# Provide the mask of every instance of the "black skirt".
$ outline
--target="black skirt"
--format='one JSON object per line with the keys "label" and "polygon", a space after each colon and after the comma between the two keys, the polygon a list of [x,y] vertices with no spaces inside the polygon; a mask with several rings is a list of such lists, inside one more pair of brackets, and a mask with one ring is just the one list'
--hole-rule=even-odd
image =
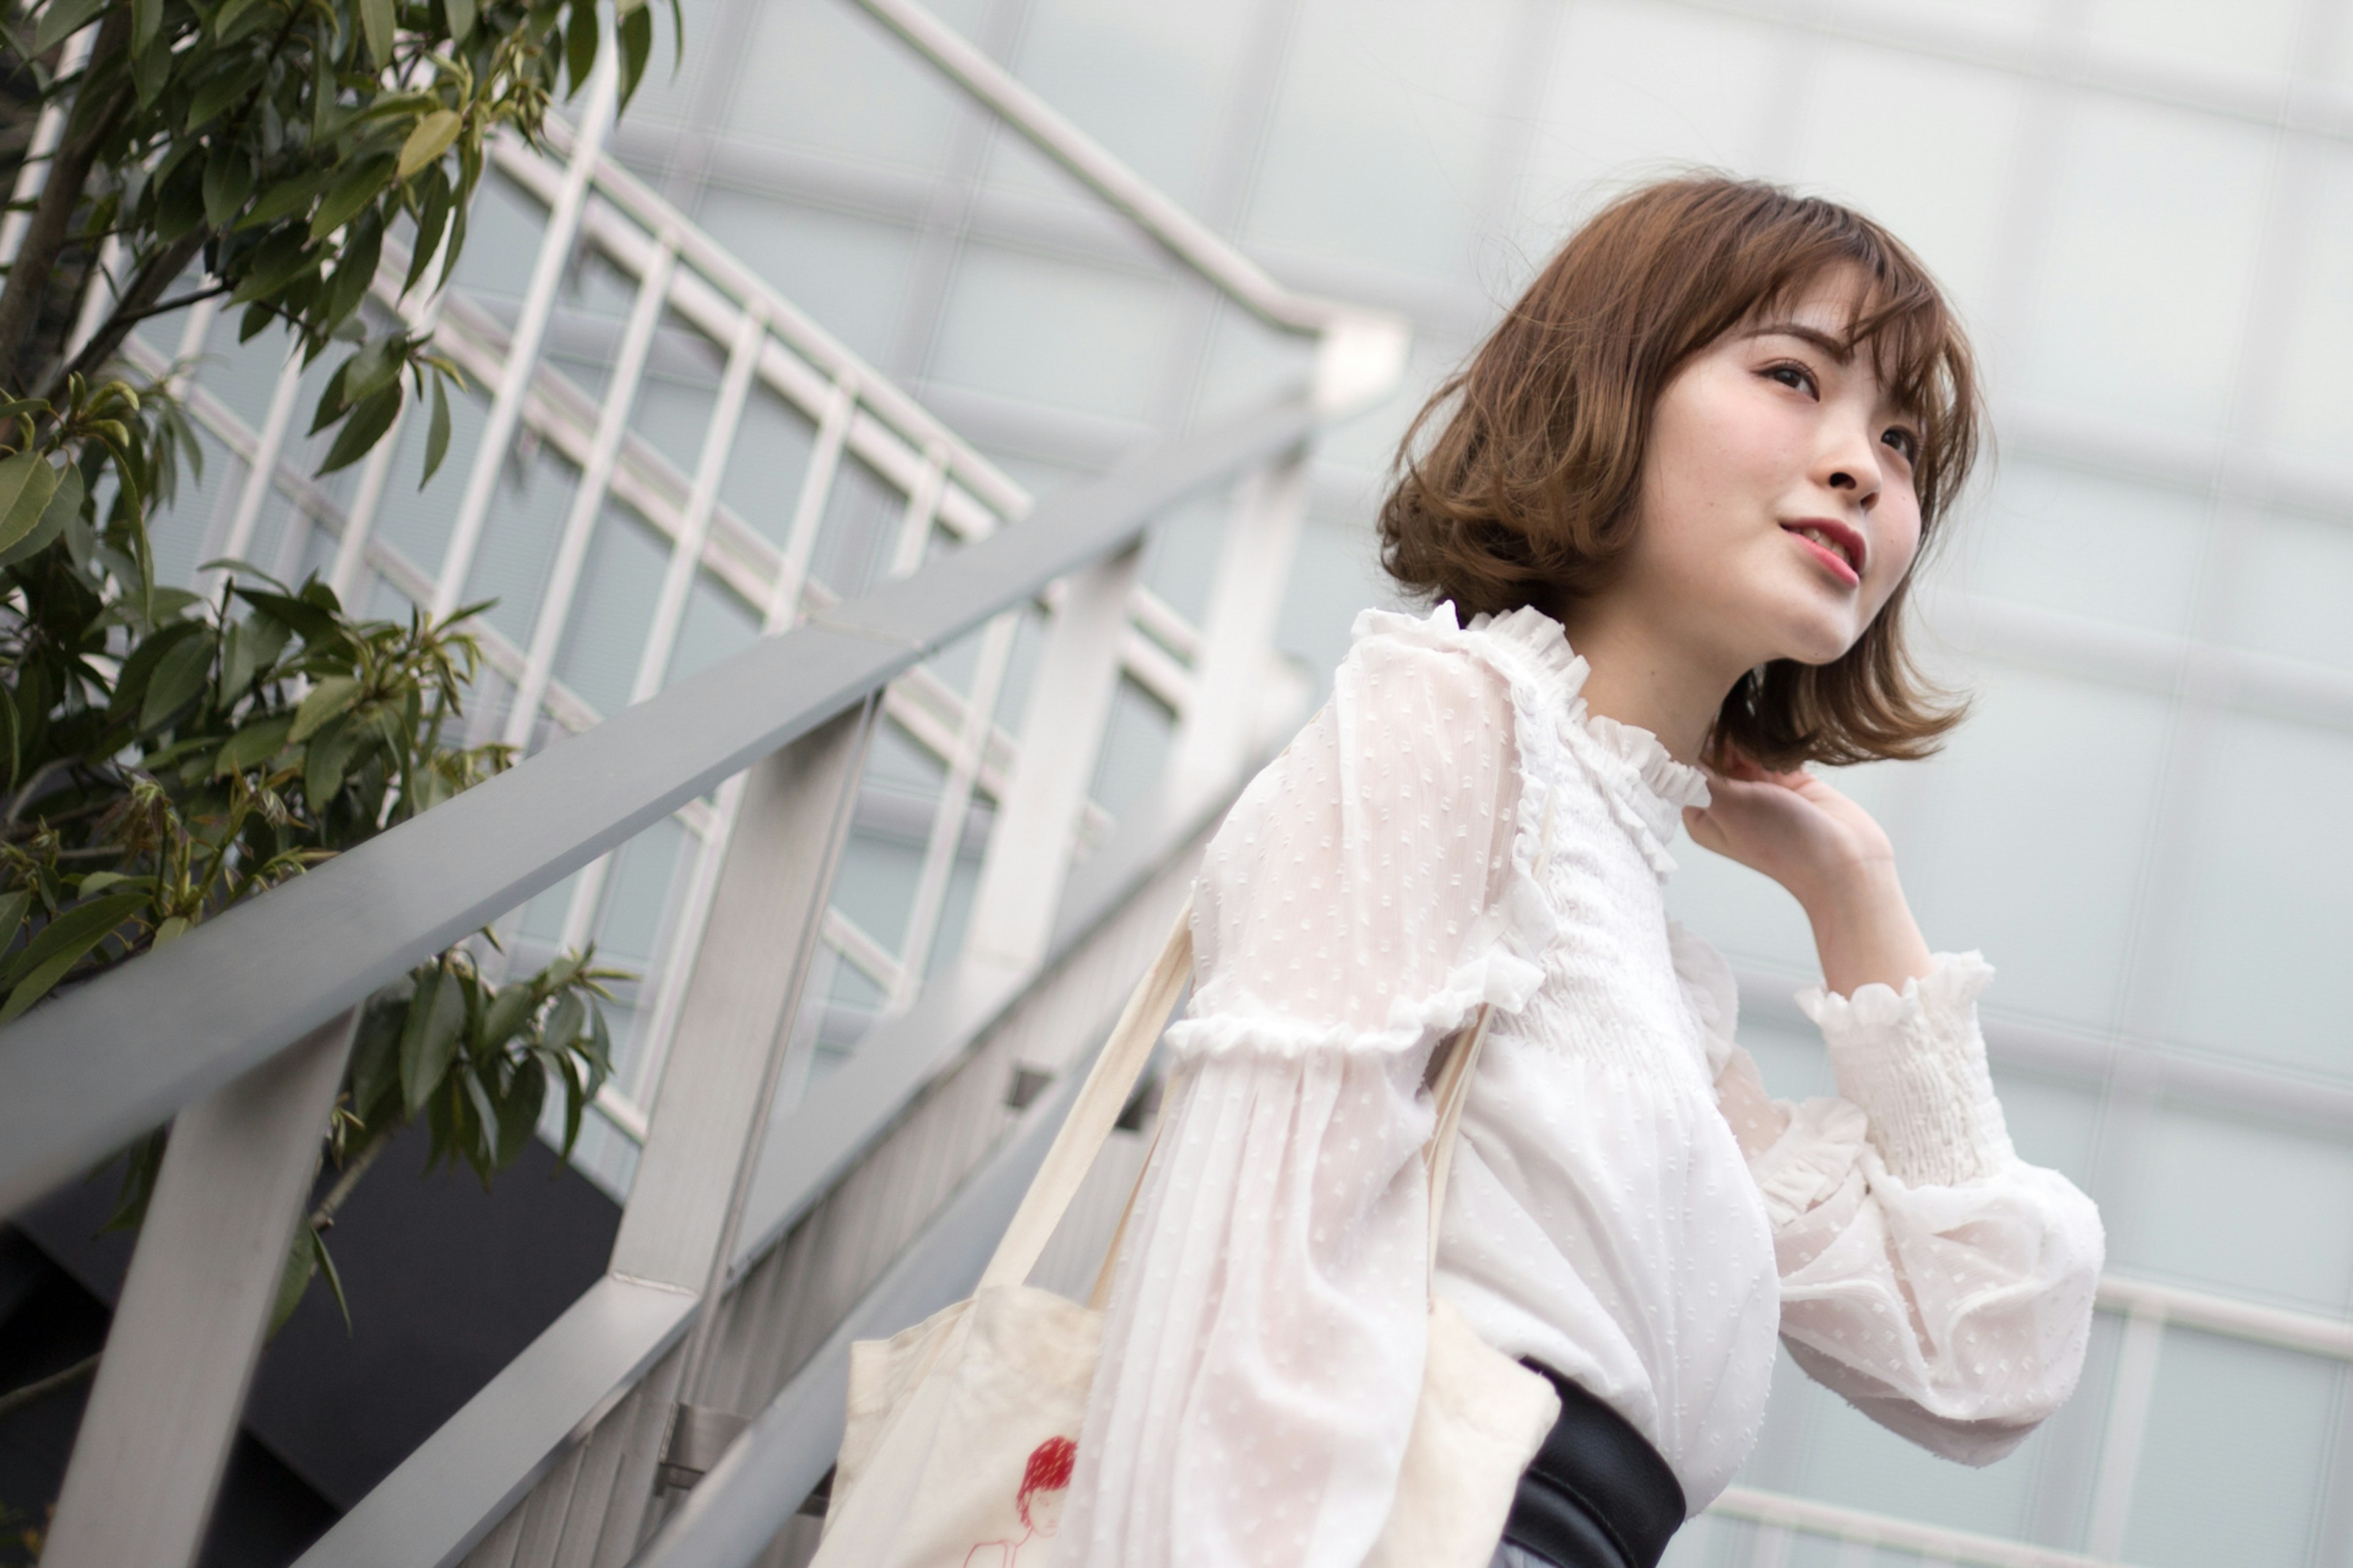
{"label": "black skirt", "polygon": [[1546,1366],[1532,1361],[1524,1363],[1549,1379],[1561,1397],[1561,1415],[1518,1484],[1503,1540],[1558,1568],[1656,1568],[1670,1540],[1685,1518],[1684,1494],[1668,1464],[1626,1420],[1603,1402]]}

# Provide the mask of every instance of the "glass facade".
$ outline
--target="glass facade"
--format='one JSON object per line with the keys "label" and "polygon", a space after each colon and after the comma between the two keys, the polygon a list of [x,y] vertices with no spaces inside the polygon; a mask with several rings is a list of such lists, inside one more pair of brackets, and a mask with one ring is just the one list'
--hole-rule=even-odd
{"label": "glass facade", "polygon": [[[2000,972],[1986,1004],[2000,1088],[2022,1152],[2068,1173],[2101,1202],[2116,1277],[2077,1400],[2008,1461],[1971,1472],[1904,1445],[1788,1369],[1742,1493],[1677,1542],[1672,1563],[1778,1565],[1980,1561],[1957,1533],[1918,1551],[1865,1542],[1864,1514],[2153,1568],[2353,1568],[2353,1030],[2330,986],[2353,935],[2353,7],[2338,0],[942,0],[934,8],[1091,134],[1294,287],[1409,315],[1416,354],[1407,390],[1318,448],[1310,522],[1284,616],[1283,646],[1318,680],[1340,657],[1356,610],[1386,600],[1368,522],[1404,422],[1581,213],[1634,179],[1699,163],[1854,201],[1911,241],[1952,289],[1988,360],[2000,449],[1928,572],[1931,660],[1977,707],[1943,757],[1842,778],[1890,826],[1932,944],[1983,950]],[[683,58],[662,52],[609,146],[649,185],[1020,482],[1042,493],[1250,400],[1304,367],[1304,354],[1187,279],[845,0],[688,0]],[[1675,902],[1742,970],[1746,1037],[1780,1094],[1828,1088],[1820,1046],[1786,999],[1812,969],[1805,922],[1780,890],[1686,844]],[[629,700],[670,544],[616,500],[593,534],[553,679],[595,712]],[[887,947],[909,906],[944,769],[934,755],[888,739],[875,758],[837,907]],[[465,587],[511,641],[526,645],[578,475],[561,453],[523,442]],[[331,564],[334,547],[272,494],[237,533],[235,464],[210,466],[158,548],[186,572],[227,539],[281,575]],[[691,819],[635,840],[609,869],[596,930],[621,963],[658,964],[698,828]],[[754,388],[719,504],[774,542],[812,441],[809,423]],[[724,357],[658,332],[630,428],[680,473],[693,471]],[[585,250],[549,325],[549,362],[593,396],[615,364],[634,287]],[[522,299],[542,212],[498,184],[477,213],[462,279],[480,300]],[[428,567],[442,556],[459,479],[414,492],[415,427],[375,526],[385,543]],[[879,571],[866,519],[898,502],[849,463],[811,570],[846,590]],[[254,429],[269,424],[283,346],[216,334],[201,384]],[[684,612],[669,675],[701,667],[758,634],[758,609],[706,573]],[[1132,683],[1094,795],[1109,813],[1157,771],[1168,714]],[[1198,618],[1216,534],[1180,521],[1155,536],[1145,581],[1177,614]],[[837,1055],[885,998],[849,942],[819,1032]],[[565,934],[568,889],[554,889],[521,919],[525,949]],[[958,859],[938,919],[951,946],[973,867]],[[464,474],[483,425],[480,405],[460,418],[448,474]],[[371,605],[388,612],[422,590],[379,574]],[[1035,649],[1012,650],[1011,701]]]}

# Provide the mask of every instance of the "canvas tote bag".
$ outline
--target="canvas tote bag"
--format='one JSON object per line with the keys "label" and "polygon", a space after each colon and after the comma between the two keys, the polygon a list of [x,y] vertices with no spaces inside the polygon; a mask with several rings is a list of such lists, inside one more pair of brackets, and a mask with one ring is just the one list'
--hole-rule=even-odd
{"label": "canvas tote bag", "polygon": [[[811,1568],[1042,1568],[1052,1552],[1103,1333],[1103,1307],[1120,1243],[1115,1237],[1090,1306],[1025,1283],[1131,1094],[1190,972],[1189,905],[1126,1005],[974,1295],[888,1341],[858,1342],[851,1351],[848,1415],[823,1540]],[[1395,1499],[1367,1568],[1486,1568],[1500,1536],[1520,1476],[1558,1415],[1558,1400],[1548,1382],[1484,1343],[1453,1307],[1431,1295],[1425,1373]],[[1424,1156],[1430,1182],[1431,1257],[1461,1107],[1488,1022],[1483,1007],[1472,1030],[1452,1041],[1432,1085],[1440,1112]]]}

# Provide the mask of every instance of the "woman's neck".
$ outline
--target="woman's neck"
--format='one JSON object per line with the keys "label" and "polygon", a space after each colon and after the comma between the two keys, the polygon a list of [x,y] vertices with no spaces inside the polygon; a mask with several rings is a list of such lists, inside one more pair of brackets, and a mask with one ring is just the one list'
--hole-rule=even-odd
{"label": "woman's neck", "polygon": [[1653,621],[1606,598],[1570,606],[1560,617],[1571,647],[1590,667],[1581,690],[1588,710],[1653,733],[1675,760],[1694,765],[1726,696],[1746,668],[1725,668],[1729,661],[1721,655],[1660,634]]}

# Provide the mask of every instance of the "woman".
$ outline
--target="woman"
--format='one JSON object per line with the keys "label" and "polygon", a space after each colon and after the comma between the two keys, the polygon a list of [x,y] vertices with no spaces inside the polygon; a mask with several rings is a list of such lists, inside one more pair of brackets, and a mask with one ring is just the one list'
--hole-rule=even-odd
{"label": "woman", "polygon": [[[1489,1342],[1552,1376],[1565,1411],[1518,1495],[1498,1563],[1603,1568],[1654,1563],[1673,1527],[1720,1492],[1756,1439],[1778,1335],[1806,1371],[1911,1440],[1972,1465],[2000,1458],[2068,1396],[2080,1371],[2104,1241],[2094,1207],[2063,1178],[2016,1158],[1989,1080],[1974,1003],[1992,972],[1976,954],[1931,954],[1907,910],[1884,833],[1806,764],[1923,756],[1955,721],[1905,654],[1911,567],[1969,471],[1979,416],[1969,350],[1933,281],[1898,241],[1852,211],[1757,184],[1690,177],[1634,191],[1577,231],[1409,433],[1381,521],[1385,565],[1431,613],[1363,615],[1328,707],[1244,793],[1207,853],[1195,896],[1195,999],[1168,1038],[1180,1068],[1113,1301],[1057,1562],[1123,1568],[1240,1563],[1352,1568],[1382,1528],[1413,1413],[1425,1337],[1425,1078],[1432,1049],[1488,1005],[1493,1016],[1464,1118],[1439,1244],[1437,1286]],[[1799,998],[1823,1030],[1841,1093],[1794,1107],[1769,1100],[1734,1035],[1736,988],[1724,961],[1666,918],[1662,892],[1679,817],[1698,843],[1778,879],[1810,915],[1826,984]]]}

